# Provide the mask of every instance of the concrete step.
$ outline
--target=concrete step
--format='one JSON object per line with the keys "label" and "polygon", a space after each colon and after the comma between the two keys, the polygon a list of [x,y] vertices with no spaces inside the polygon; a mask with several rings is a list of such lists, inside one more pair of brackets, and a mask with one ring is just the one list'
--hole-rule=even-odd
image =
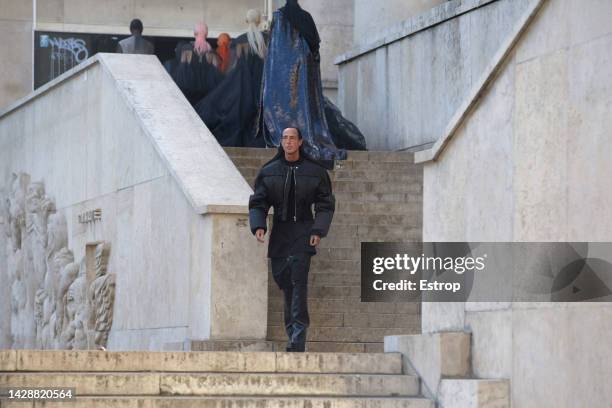
{"label": "concrete step", "polygon": [[[383,193],[387,194],[396,193],[406,193],[416,195],[422,195],[422,181],[412,176],[407,175],[405,179],[401,179],[392,181],[385,181],[385,179],[379,179],[372,177],[372,179],[366,181],[356,176],[352,176],[349,178],[338,179],[337,177],[331,177],[334,195],[342,192]],[[254,182],[259,172],[259,167],[240,167],[239,172],[251,186]]]}
{"label": "concrete step", "polygon": [[344,225],[338,224],[331,227],[327,237],[321,241],[321,248],[347,248],[351,243],[360,248],[361,242],[378,241],[397,242],[395,241],[406,242],[413,241],[415,237],[422,235],[422,228],[419,226],[406,226],[400,227],[385,225],[387,226],[361,225]]}
{"label": "concrete step", "polygon": [[318,249],[352,249],[360,247],[360,242],[356,236],[350,236],[346,234],[342,234],[330,235],[334,232],[330,229],[329,235],[326,238],[322,239]]}
{"label": "concrete step", "polygon": [[[401,226],[393,225],[376,225],[346,224],[335,224],[330,227],[328,235],[320,242],[328,241],[324,248],[332,247],[337,241],[341,240],[342,244],[337,246],[341,248],[348,243],[355,242],[356,248],[361,248],[361,242],[366,242],[370,239],[377,239],[380,237],[390,237],[386,240],[393,242],[391,239],[398,239],[402,240],[406,237],[412,237],[416,234],[421,234],[421,226],[410,225],[406,224]],[[319,258],[312,258],[314,260]]]}
{"label": "concrete step", "polygon": [[[364,343],[352,342],[311,342],[306,345],[307,354],[312,354],[323,353],[327,354],[334,353],[383,353],[384,347],[383,342]],[[263,342],[267,351],[276,352],[285,352],[286,346],[286,339],[273,341],[271,340]],[[189,350],[193,351],[206,350],[208,346],[209,341],[193,340],[188,343]],[[283,326],[282,312],[269,312],[272,317],[269,321],[271,326]],[[180,346],[172,344],[175,348],[168,347],[167,350],[184,350],[185,344],[181,342]],[[312,318],[314,314],[311,314],[311,325],[316,325]]]}
{"label": "concrete step", "polygon": [[363,192],[343,192],[334,191],[335,198],[339,201],[344,201],[370,203],[401,203],[422,202],[422,194],[418,192],[404,193],[385,193]]}
{"label": "concrete step", "polygon": [[[370,343],[348,342],[313,342],[308,342],[306,347],[308,352],[314,352],[335,353],[340,352],[363,353],[376,353],[381,352],[384,348],[383,343],[378,342]],[[283,348],[285,343],[283,342]]]}
{"label": "concrete step", "polygon": [[[344,315],[341,313],[309,313],[310,321],[311,326],[324,327],[338,327],[343,326],[344,319]],[[269,312],[268,317],[268,326],[284,326],[283,312]]]}
{"label": "concrete step", "polygon": [[364,193],[363,200],[365,204],[374,203],[401,203],[405,204],[416,203],[422,203],[422,193]]}
{"label": "concrete step", "polygon": [[180,374],[162,375],[160,379],[160,389],[162,394],[183,395],[249,395],[266,396],[271,395],[286,396],[290,395],[295,396],[301,395],[306,396],[416,396],[419,392],[419,380],[413,376],[387,374],[383,375],[361,374],[260,374],[256,373],[228,374],[216,374],[196,374],[186,375]]}
{"label": "concrete step", "polygon": [[323,259],[316,256],[311,259],[311,270],[325,270],[330,272],[328,273],[351,273],[360,274],[360,260],[333,260]]}
{"label": "concrete step", "polygon": [[[376,169],[362,170],[343,169],[329,172],[329,174],[334,186],[334,191],[337,183],[344,182],[361,182],[372,183],[377,182],[390,185],[399,184],[418,185],[422,183],[422,175],[420,169],[412,169],[399,171],[379,170]],[[250,177],[254,179],[267,160],[262,160],[246,158],[241,158],[239,163],[241,164],[238,168],[243,175]],[[246,163],[241,160],[251,160]]]}
{"label": "concrete step", "polygon": [[[403,151],[355,151],[349,150],[347,153],[347,160],[339,161],[341,162],[362,161],[375,160],[379,161],[384,160],[399,161],[403,160],[413,162],[414,154],[415,153]],[[276,148],[254,148],[232,147],[224,147],[224,149],[231,158],[242,157],[250,157],[271,158],[276,154],[277,150]]]}
{"label": "concrete step", "polygon": [[317,257],[322,259],[333,260],[360,260],[360,252],[352,248],[333,248],[335,249],[327,248],[323,249],[319,247]]}
{"label": "concrete step", "polygon": [[250,168],[254,168],[258,169],[262,167],[267,161],[267,160],[255,157],[236,157],[231,159],[234,162],[235,166],[242,169],[243,168],[247,169]]}
{"label": "concrete step", "polygon": [[[310,284],[308,287],[308,298],[313,300],[318,299],[359,299],[361,294],[361,288],[357,285],[348,286],[344,285],[316,285]],[[270,283],[270,286],[275,285],[274,283]]]}
{"label": "concrete step", "polygon": [[74,388],[76,395],[193,395],[207,396],[224,395],[262,396],[275,395],[283,396],[294,395],[317,396],[416,396],[419,392],[419,381],[415,376],[386,374],[359,374],[241,373],[95,373],[88,372],[72,373],[50,373],[20,373],[0,374],[0,383],[10,388],[61,388]]}
{"label": "concrete step", "polygon": [[412,202],[394,202],[390,203],[368,202],[355,202],[338,200],[336,203],[336,210],[335,217],[345,213],[358,214],[383,215],[404,215],[407,213],[418,211],[422,211],[421,202],[422,204],[422,198],[421,201],[416,200]]}
{"label": "concrete step", "polygon": [[[391,327],[412,329],[417,325],[416,314],[389,314],[347,313],[310,313],[309,315],[312,327],[340,327],[363,328],[382,328]],[[282,311],[269,312],[268,318],[269,326],[277,326],[282,327],[284,323]]]}
{"label": "concrete step", "polygon": [[[345,312],[383,314],[393,314],[397,313],[414,314],[421,309],[419,303],[385,303],[381,302],[375,303],[363,303],[358,299],[309,299],[308,304],[310,313],[330,313]],[[283,312],[283,301],[282,296],[279,290],[274,290],[270,298],[269,311]]]}
{"label": "concrete step", "polygon": [[133,373],[157,371],[155,372],[234,373],[351,373],[374,374],[400,374],[402,361],[399,353],[381,353],[361,354],[339,353],[332,354],[269,352],[128,352],[9,350],[0,352],[0,372],[11,373],[35,372],[39,373],[52,372],[81,372],[85,367],[88,372]]}
{"label": "concrete step", "polygon": [[361,293],[361,286],[308,286],[308,295],[309,299],[360,299]]}
{"label": "concrete step", "polygon": [[403,181],[399,182],[390,180],[381,182],[380,180],[367,181],[355,179],[341,180],[336,179],[333,183],[333,189],[334,193],[345,192],[361,192],[384,193],[420,193],[422,190],[422,184],[417,181]]}
{"label": "concrete step", "polygon": [[276,408],[280,407],[287,408],[434,408],[434,402],[423,398],[377,397],[290,397],[275,398],[269,397],[154,397],[130,397],[126,396],[116,397],[83,397],[70,401],[54,401],[47,404],[29,402],[17,402],[13,405],[5,400],[1,406],[8,408],[32,408],[42,406],[47,406],[55,408],[186,408],[245,408],[249,407],[266,408]]}
{"label": "concrete step", "polygon": [[76,396],[93,395],[118,395],[122,396],[133,395],[159,395],[162,374],[154,373],[101,373],[81,372],[61,373],[57,372],[31,373],[15,372],[17,373],[0,373],[0,384],[7,388],[73,388]]}
{"label": "concrete step", "polygon": [[186,342],[182,342],[178,345],[171,347],[172,342],[166,346],[164,350],[171,351],[186,351],[199,352],[203,351],[210,352],[233,352],[237,351],[244,352],[272,352],[276,351],[274,342],[272,342],[261,340],[191,340]]}
{"label": "concrete step", "polygon": [[[353,354],[370,353],[383,353],[384,345],[382,342],[365,343],[351,342],[309,342],[306,346],[307,354],[317,354],[321,353],[328,354],[334,353],[336,354],[340,353],[345,354],[349,353]],[[273,341],[266,341],[271,351],[278,352],[285,352],[286,344],[286,339]],[[203,341],[194,340],[189,342],[193,350],[197,349]],[[282,325],[280,321],[275,325]],[[183,343],[181,343],[181,347],[183,347]]]}
{"label": "concrete step", "polygon": [[368,151],[368,160],[390,160],[395,161],[402,160],[407,161],[414,162],[414,152],[398,151]]}
{"label": "concrete step", "polygon": [[348,161],[338,162],[335,171],[346,170],[351,170],[366,171],[370,170],[402,172],[411,170],[419,166],[407,160],[400,160],[396,161],[387,160],[383,161]]}
{"label": "concrete step", "polygon": [[341,273],[334,271],[331,273],[326,272],[318,273],[312,272],[314,273],[309,274],[309,284],[313,286],[359,286],[361,281],[360,271],[357,268],[354,272],[350,273]]}
{"label": "concrete step", "polygon": [[418,182],[422,181],[422,168],[416,166],[405,171],[382,170],[372,169],[366,170],[340,169],[333,171],[330,175],[333,181],[347,180],[364,181],[399,182]]}
{"label": "concrete step", "polygon": [[[361,277],[359,269],[356,269],[348,273],[339,272],[335,270],[329,270],[311,267],[308,280],[309,280],[309,288],[320,287],[356,287],[360,286]],[[280,297],[281,293],[272,277],[268,278],[268,288],[272,289],[271,294],[276,295],[277,292]],[[232,349],[220,349],[206,350],[201,351],[232,351]]]}
{"label": "concrete step", "polygon": [[365,226],[391,226],[399,228],[413,227],[417,228],[421,228],[421,222],[419,219],[422,213],[421,209],[420,211],[409,212],[405,214],[380,214],[358,213],[335,213],[331,229],[337,226],[343,226],[347,225],[356,226],[360,225]]}
{"label": "concrete step", "polygon": [[[366,343],[383,342],[386,336],[398,335],[408,333],[415,333],[419,331],[420,327],[417,320],[415,318],[415,326],[411,328],[371,328],[349,327],[317,327],[311,326],[308,330],[307,341],[336,342],[351,342]],[[267,332],[267,339],[274,341],[283,341],[287,338],[284,327],[278,326],[269,326]]]}
{"label": "concrete step", "polygon": [[241,157],[255,157],[266,158],[271,159],[276,153],[278,149],[272,148],[254,148],[232,147],[224,147],[225,152],[232,158]]}

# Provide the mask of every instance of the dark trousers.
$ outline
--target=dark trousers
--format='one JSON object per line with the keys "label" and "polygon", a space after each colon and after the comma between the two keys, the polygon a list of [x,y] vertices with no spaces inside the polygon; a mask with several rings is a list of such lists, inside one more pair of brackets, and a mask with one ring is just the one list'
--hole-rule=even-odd
{"label": "dark trousers", "polygon": [[310,264],[311,254],[304,253],[292,255],[286,258],[271,258],[272,272],[275,281],[284,294],[284,318],[285,328],[288,338],[287,351],[303,352],[305,349],[307,329],[310,323],[307,305],[307,295],[308,275]]}

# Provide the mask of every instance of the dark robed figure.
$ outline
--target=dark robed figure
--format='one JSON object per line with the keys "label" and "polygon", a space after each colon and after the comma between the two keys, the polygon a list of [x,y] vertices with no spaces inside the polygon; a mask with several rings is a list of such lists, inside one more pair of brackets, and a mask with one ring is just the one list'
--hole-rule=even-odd
{"label": "dark robed figure", "polygon": [[309,13],[300,8],[296,0],[288,0],[286,5],[273,14],[270,42],[264,68],[262,100],[256,137],[264,137],[267,146],[280,146],[283,129],[290,127],[300,128],[304,142],[303,150],[310,156],[318,160],[346,159],[346,151],[339,149],[334,142],[325,117],[324,104],[319,63],[319,47],[320,39],[314,21]]}
{"label": "dark robed figure", "polygon": [[223,81],[210,93],[195,106],[197,112],[222,146],[231,146],[266,147],[263,138],[257,139],[253,138],[253,130],[260,99],[264,59],[267,51],[266,40],[266,35],[258,29],[262,17],[258,10],[252,9],[247,14],[248,32],[235,39],[232,43],[236,57],[235,67],[228,73]]}
{"label": "dark robed figure", "polygon": [[210,92],[218,86],[224,76],[218,71],[219,58],[207,41],[208,29],[207,25],[203,23],[198,23],[195,28],[194,33],[195,41],[188,43],[180,43],[175,51],[178,60],[165,64],[166,68],[177,85],[181,90],[193,106]]}

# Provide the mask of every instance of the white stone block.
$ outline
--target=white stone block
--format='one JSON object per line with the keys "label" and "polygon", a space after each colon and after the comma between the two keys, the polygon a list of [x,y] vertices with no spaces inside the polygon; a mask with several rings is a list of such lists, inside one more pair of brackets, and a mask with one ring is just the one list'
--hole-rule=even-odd
{"label": "white stone block", "polygon": [[417,376],[422,380],[421,390],[424,395],[431,398],[436,398],[441,379],[447,377],[467,377],[471,375],[470,356],[470,334],[462,332],[446,332],[417,335],[385,336],[385,352],[402,352],[404,372]]}
{"label": "white stone block", "polygon": [[478,378],[511,378],[512,374],[513,349],[512,348],[512,310],[506,310],[502,311],[494,311],[466,312],[466,329],[472,333],[472,366],[474,376]]}
{"label": "white stone block", "polygon": [[510,408],[511,404],[510,399],[510,383],[506,380],[488,380],[466,379],[445,379],[441,381],[438,401],[442,407],[455,408]]}

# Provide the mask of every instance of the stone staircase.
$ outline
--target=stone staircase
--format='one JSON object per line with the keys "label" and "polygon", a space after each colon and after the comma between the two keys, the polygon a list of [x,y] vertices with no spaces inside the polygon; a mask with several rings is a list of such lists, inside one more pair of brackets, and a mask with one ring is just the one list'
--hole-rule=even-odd
{"label": "stone staircase", "polygon": [[[422,167],[413,163],[413,152],[349,152],[349,159],[337,163],[335,170],[330,172],[337,204],[333,223],[327,238],[322,241],[318,255],[312,259],[309,281],[309,311],[311,315],[311,325],[308,335],[307,351],[322,352],[383,352],[383,338],[388,335],[420,333],[420,303],[360,303],[360,242],[400,241],[411,242],[422,240]],[[228,154],[248,182],[252,185],[260,167],[275,154],[276,149],[226,148]],[[275,344],[275,349],[283,351],[286,339],[282,322],[283,299],[270,274],[269,283],[268,339]]]}
{"label": "stone staircase", "polygon": [[[0,408],[51,406],[55,408],[111,408],[174,408],[209,407],[220,408],[249,407],[370,408],[434,408],[433,401],[419,397],[419,379],[415,376],[402,374],[402,356],[398,353],[305,353],[243,352],[132,352],[0,350]],[[14,402],[8,400],[6,388],[72,388],[76,399],[63,401]]]}

